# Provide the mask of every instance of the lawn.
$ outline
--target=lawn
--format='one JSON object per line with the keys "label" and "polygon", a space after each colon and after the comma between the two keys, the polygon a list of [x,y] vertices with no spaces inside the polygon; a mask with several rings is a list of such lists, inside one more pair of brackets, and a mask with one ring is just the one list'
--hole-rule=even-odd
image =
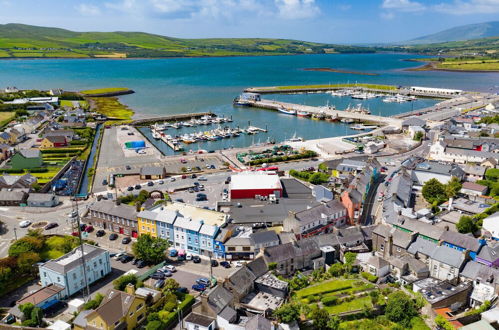
{"label": "lawn", "polygon": [[129,120],[133,117],[134,112],[124,104],[120,103],[118,99],[114,97],[97,97],[95,98],[91,98],[91,101],[94,102],[96,111],[110,118],[121,120]]}
{"label": "lawn", "polygon": [[69,100],[60,100],[60,106],[63,107],[75,107],[72,105],[78,103],[80,108],[86,109],[87,107],[88,109],[88,102],[84,100],[75,100],[77,101]]}
{"label": "lawn", "polygon": [[0,112],[0,127],[2,127],[6,126],[9,122],[15,118],[15,113],[13,112]]}
{"label": "lawn", "polygon": [[302,298],[310,295],[314,295],[327,293],[339,291],[352,288],[354,282],[359,281],[357,280],[334,279],[329,281],[323,282],[300,290],[295,293],[298,298]]}
{"label": "lawn", "polygon": [[356,298],[351,301],[332,306],[325,306],[324,308],[331,314],[337,314],[345,312],[353,311],[362,309],[366,307],[372,308],[372,304],[371,299],[368,295],[367,297],[362,297]]}
{"label": "lawn", "polygon": [[98,89],[84,90],[79,93],[81,93],[87,95],[101,94],[118,92],[129,91],[129,89],[128,88],[120,87],[111,87],[109,88],[102,88]]}

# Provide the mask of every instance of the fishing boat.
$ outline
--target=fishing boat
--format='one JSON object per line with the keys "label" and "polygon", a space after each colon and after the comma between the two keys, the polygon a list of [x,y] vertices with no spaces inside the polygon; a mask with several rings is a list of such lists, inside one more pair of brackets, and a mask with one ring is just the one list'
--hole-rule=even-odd
{"label": "fishing boat", "polygon": [[294,110],[289,110],[283,107],[279,107],[281,108],[278,108],[278,111],[284,114],[291,115],[296,115],[296,111]]}
{"label": "fishing boat", "polygon": [[354,119],[346,118],[344,118],[340,120],[342,123],[351,124],[355,122]]}
{"label": "fishing boat", "polygon": [[296,131],[293,136],[287,141],[290,142],[302,142],[305,140],[301,137],[297,137],[296,135]]}
{"label": "fishing boat", "polygon": [[325,120],[329,122],[334,122],[338,120],[338,116],[339,115],[336,114],[332,115],[326,116]]}
{"label": "fishing boat", "polygon": [[326,118],[324,117],[326,117],[324,113],[320,112],[322,113],[315,113],[312,115],[312,119],[315,120],[322,120]]}
{"label": "fishing boat", "polygon": [[304,111],[297,111],[296,115],[299,117],[309,117],[312,115],[308,112]]}

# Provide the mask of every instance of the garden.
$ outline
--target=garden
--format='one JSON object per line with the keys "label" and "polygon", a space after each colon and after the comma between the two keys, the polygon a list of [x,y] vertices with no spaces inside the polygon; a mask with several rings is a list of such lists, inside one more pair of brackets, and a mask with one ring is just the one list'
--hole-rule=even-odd
{"label": "garden", "polygon": [[260,152],[254,152],[250,150],[249,152],[237,153],[237,159],[242,163],[250,165],[257,165],[296,160],[316,157],[317,155],[314,151],[306,150],[302,150],[298,151],[287,145],[281,146],[275,146],[271,149],[267,149]]}

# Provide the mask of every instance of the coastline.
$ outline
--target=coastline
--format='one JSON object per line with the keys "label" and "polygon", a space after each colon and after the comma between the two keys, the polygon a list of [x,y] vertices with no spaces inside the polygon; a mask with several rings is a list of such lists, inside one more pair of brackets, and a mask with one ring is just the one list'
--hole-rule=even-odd
{"label": "coastline", "polygon": [[404,61],[412,62],[416,62],[425,63],[421,65],[416,67],[403,69],[403,71],[440,71],[447,72],[468,73],[499,73],[499,70],[467,70],[447,69],[439,68],[435,66],[435,62],[428,62],[420,61],[416,59],[405,59]]}
{"label": "coastline", "polygon": [[375,73],[364,72],[354,71],[344,70],[331,68],[326,67],[322,68],[305,68],[301,70],[308,71],[327,72],[339,73],[352,74],[358,75],[375,76],[379,76],[379,74]]}

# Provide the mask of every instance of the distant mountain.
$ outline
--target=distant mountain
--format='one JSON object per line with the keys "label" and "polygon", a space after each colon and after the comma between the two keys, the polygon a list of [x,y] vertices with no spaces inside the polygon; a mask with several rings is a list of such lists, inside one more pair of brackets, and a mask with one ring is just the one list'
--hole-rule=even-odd
{"label": "distant mountain", "polygon": [[437,33],[421,37],[404,42],[400,42],[396,44],[406,45],[440,43],[455,41],[462,41],[474,39],[478,39],[492,37],[499,37],[499,21],[493,21],[484,23],[472,24],[454,27]]}
{"label": "distant mountain", "polygon": [[44,58],[59,57],[78,58],[101,57],[174,57],[215,56],[262,55],[339,53],[373,52],[371,48],[345,45],[326,44],[284,39],[251,38],[185,39],[175,38],[140,32],[76,32],[58,28],[43,27],[20,24],[6,24],[0,26],[0,58]]}

